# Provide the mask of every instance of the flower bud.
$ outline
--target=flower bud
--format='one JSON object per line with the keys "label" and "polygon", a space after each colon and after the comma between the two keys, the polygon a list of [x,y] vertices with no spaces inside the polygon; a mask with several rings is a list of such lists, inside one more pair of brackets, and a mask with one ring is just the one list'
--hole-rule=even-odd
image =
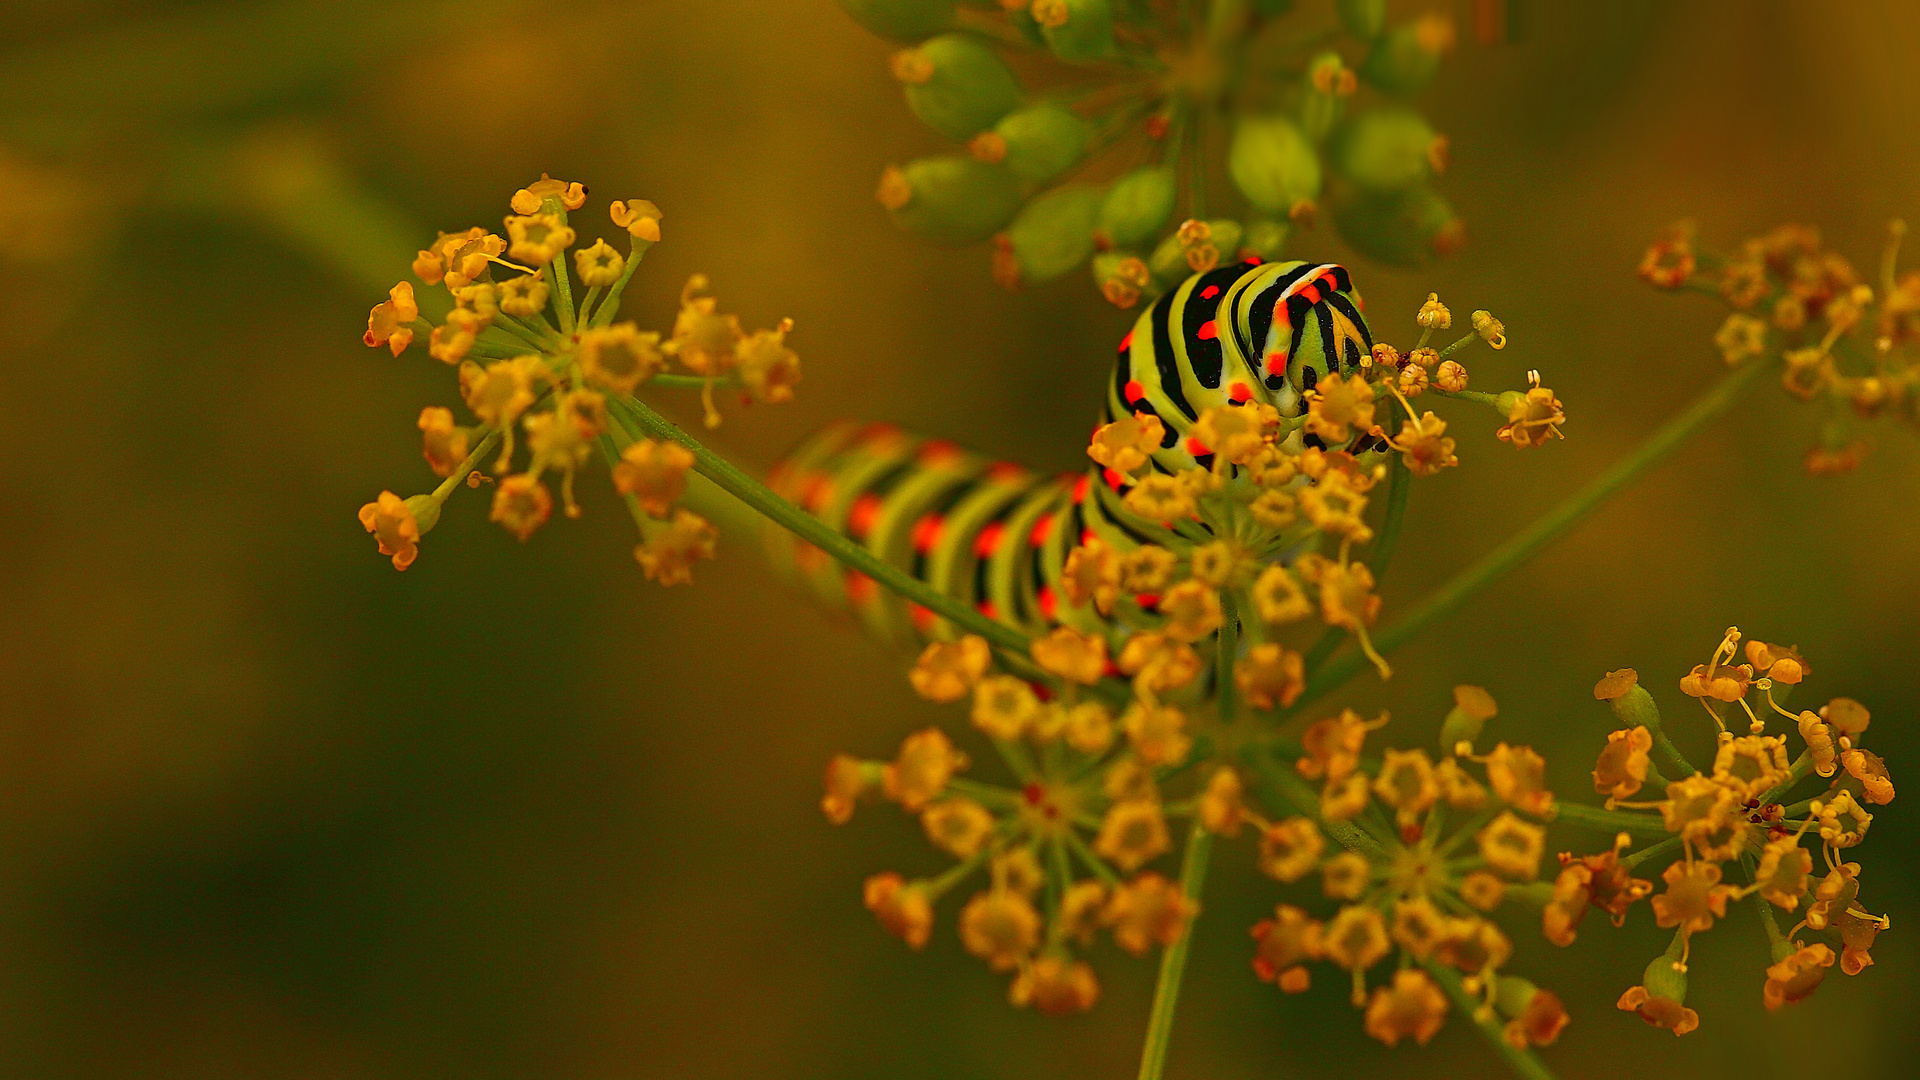
{"label": "flower bud", "polygon": [[1351,118],[1334,133],[1328,147],[1330,167],[1368,194],[1381,195],[1396,193],[1427,180],[1433,175],[1437,146],[1445,146],[1428,122],[1412,109],[1391,106],[1367,110]]}
{"label": "flower bud", "polygon": [[1142,291],[1152,283],[1152,274],[1144,260],[1132,253],[1120,251],[1095,253],[1092,262],[1093,276],[1107,301],[1123,309],[1131,308],[1140,300]]}
{"label": "flower bud", "polygon": [[879,35],[900,40],[918,40],[946,29],[953,24],[955,0],[840,0],[841,7],[865,28]]}
{"label": "flower bud", "polygon": [[1095,223],[1102,197],[1098,186],[1073,183],[1045,194],[1026,205],[1006,232],[1003,253],[1012,265],[996,269],[1003,285],[1051,281],[1077,268],[1093,252]]}
{"label": "flower bud", "polygon": [[903,167],[890,167],[883,175],[878,196],[899,226],[932,242],[959,245],[984,240],[1006,225],[1020,205],[1021,190],[1019,182],[1005,167],[983,163],[965,155],[950,155],[916,160]]}
{"label": "flower bud", "polygon": [[1665,999],[1684,1006],[1688,985],[1688,975],[1684,969],[1676,970],[1676,951],[1670,949],[1667,953],[1655,958],[1646,968],[1643,977],[1643,983],[1649,995]]}
{"label": "flower bud", "polygon": [[1269,262],[1279,258],[1290,236],[1291,228],[1289,223],[1265,219],[1255,219],[1247,222],[1241,242],[1242,248]]}
{"label": "flower bud", "polygon": [[1405,95],[1421,90],[1437,72],[1442,56],[1452,49],[1455,33],[1451,20],[1444,15],[1430,14],[1391,29],[1377,39],[1372,50],[1359,69],[1362,79],[1387,92]]}
{"label": "flower bud", "polygon": [[975,36],[951,32],[933,38],[916,48],[895,55],[893,69],[904,84],[908,106],[923,123],[949,138],[964,141],[987,129],[1019,105],[1022,94],[1018,82],[993,48]]}
{"label": "flower bud", "polygon": [[1094,60],[1110,55],[1113,50],[1113,17],[1111,0],[1037,0],[1032,9],[1047,47],[1059,58],[1070,61]]}
{"label": "flower bud", "polygon": [[1423,184],[1394,195],[1371,196],[1351,191],[1336,201],[1333,210],[1334,221],[1344,239],[1361,253],[1391,265],[1411,267],[1424,264],[1433,257],[1453,254],[1465,241],[1465,228],[1446,199]]}
{"label": "flower bud", "polygon": [[1020,180],[1044,184],[1076,165],[1086,154],[1093,135],[1091,124],[1072,111],[1055,104],[1040,104],[1014,111],[1001,119],[991,132],[978,137],[973,148],[976,158],[1001,161]]}
{"label": "flower bud", "polygon": [[1166,223],[1173,210],[1176,194],[1176,179],[1172,169],[1161,166],[1144,166],[1123,175],[1112,184],[1099,208],[1098,228],[1111,246],[1138,247],[1150,242]]}
{"label": "flower bud", "polygon": [[407,509],[412,515],[418,526],[418,536],[423,537],[435,527],[440,516],[442,503],[429,494],[411,496],[404,501]]}
{"label": "flower bud", "polygon": [[1378,36],[1384,26],[1386,0],[1336,0],[1336,9],[1341,20],[1349,32],[1362,39],[1370,40]]}
{"label": "flower bud", "polygon": [[1289,217],[1300,203],[1309,203],[1319,195],[1323,179],[1320,164],[1312,144],[1291,120],[1278,116],[1242,118],[1236,126],[1229,152],[1229,171],[1236,185],[1256,210],[1273,217]]}

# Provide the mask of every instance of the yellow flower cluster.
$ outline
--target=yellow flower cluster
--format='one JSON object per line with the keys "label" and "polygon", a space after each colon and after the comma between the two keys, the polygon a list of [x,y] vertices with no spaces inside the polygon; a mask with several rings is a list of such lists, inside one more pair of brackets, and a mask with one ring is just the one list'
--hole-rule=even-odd
{"label": "yellow flower cluster", "polygon": [[[1872,963],[1869,949],[1889,921],[1859,906],[1861,866],[1843,854],[1863,841],[1874,816],[1866,807],[1892,802],[1894,787],[1884,761],[1860,745],[1871,716],[1857,701],[1837,697],[1818,710],[1789,711],[1780,702],[1813,671],[1795,648],[1749,639],[1730,627],[1706,663],[1696,666],[1679,680],[1681,692],[1700,701],[1713,722],[1718,743],[1710,769],[1694,770],[1667,740],[1656,704],[1631,668],[1609,673],[1595,688],[1595,697],[1609,702],[1624,727],[1611,733],[1593,772],[1595,788],[1613,806],[1659,811],[1651,821],[1672,837],[1623,859],[1624,832],[1611,852],[1578,858],[1565,854],[1542,924],[1549,940],[1566,946],[1588,908],[1601,908],[1620,926],[1631,904],[1648,895],[1657,926],[1676,929],[1672,946],[1648,968],[1646,980],[1623,995],[1619,1006],[1680,1035],[1698,1026],[1698,1014],[1684,1004],[1691,935],[1711,929],[1732,901],[1758,894],[1772,952],[1761,998],[1774,1010],[1812,994],[1837,956],[1844,972],[1855,975]],[[1658,852],[1680,853],[1660,874],[1664,890],[1630,872]],[[1810,779],[1826,783],[1824,790],[1795,802],[1793,793]],[[1799,738],[1802,750],[1789,761],[1788,736],[1767,733],[1776,724]],[[1782,933],[1773,909],[1802,915],[1799,923]],[[1747,722],[1738,735],[1722,713],[1736,705]],[[1645,787],[1665,795],[1656,801],[1626,801]],[[1655,750],[1679,778],[1664,777],[1653,759]],[[1725,881],[1729,866],[1745,877],[1744,885]],[[1803,932],[1827,936],[1829,940],[1802,941]],[[1805,841],[1817,839],[1818,862]]]}
{"label": "yellow flower cluster", "polygon": [[1793,397],[1829,404],[1820,441],[1805,454],[1805,467],[1811,475],[1836,475],[1857,469],[1870,445],[1854,432],[1853,422],[1887,415],[1920,427],[1920,269],[1897,273],[1897,257],[1906,224],[1894,221],[1875,282],[1869,285],[1846,258],[1825,248],[1816,229],[1788,224],[1742,242],[1730,255],[1695,251],[1691,230],[1680,226],[1650,247],[1639,273],[1657,287],[1698,291],[1722,299],[1731,309],[1713,340],[1729,366],[1760,361],[1779,366],[1782,385]]}
{"label": "yellow flower cluster", "polygon": [[[970,702],[971,722],[994,746],[1020,786],[1004,787],[963,778],[969,761],[937,727],[909,735],[892,763],[837,756],[827,770],[823,810],[834,823],[847,822],[861,798],[882,796],[919,817],[930,842],[958,860],[950,870],[933,878],[909,880],[889,871],[867,879],[864,901],[884,926],[917,949],[929,939],[937,900],[981,871],[987,884],[961,907],[957,925],[964,946],[996,971],[1012,974],[1011,1001],[1053,1016],[1092,1008],[1099,995],[1099,979],[1076,954],[1103,932],[1135,956],[1176,941],[1199,906],[1173,880],[1147,867],[1173,848],[1168,818],[1194,815],[1193,806],[1169,807],[1161,795],[1162,776],[1188,762],[1193,746],[1182,711],[1152,700],[1137,700],[1118,715],[1098,700],[1083,700],[1078,688],[1098,681],[1106,667],[1106,641],[1063,628],[1032,643],[1029,659],[1058,683],[1032,682],[992,671],[992,653],[984,639],[972,636],[928,645],[910,675],[917,692],[938,703]],[[1186,644],[1164,639],[1153,656],[1123,657],[1122,663],[1155,668],[1152,684],[1170,690],[1191,681],[1199,668],[1180,659]]]}
{"label": "yellow flower cluster", "polygon": [[[660,237],[660,210],[648,201],[611,203],[610,221],[628,237],[624,254],[602,238],[581,249],[569,215],[586,204],[584,186],[544,177],[513,195],[502,236],[479,227],[441,235],[413,261],[412,272],[425,286],[445,286],[450,309],[438,326],[425,319],[412,282],[402,281],[370,313],[364,342],[400,355],[424,335],[431,356],[457,368],[460,396],[476,423],[463,426],[447,407],[425,407],[418,420],[427,464],[444,482],[432,493],[403,500],[387,491],[360,511],[361,521],[400,570],[415,561],[420,539],[437,521],[441,506],[463,480],[471,488],[490,481],[476,470],[497,445],[491,519],[524,541],[551,517],[555,501],[544,478],[559,473],[562,507],[569,518],[581,513],[573,492],[574,474],[598,452],[605,460],[643,535],[635,556],[648,577],[667,585],[690,581],[693,564],[712,555],[717,532],[703,518],[674,504],[683,496],[694,455],[680,443],[642,437],[631,396],[642,383],[676,378],[701,387],[709,425],[719,423],[713,397],[717,386],[739,387],[752,401],[788,401],[799,376],[798,358],[784,342],[792,321],[748,334],[735,316],[720,314],[703,275],[688,281],[671,334],[643,331],[630,321],[615,322],[622,295],[644,254]],[[524,440],[528,461],[515,472],[516,448]],[[671,362],[690,374],[662,376]]]}
{"label": "yellow flower cluster", "polygon": [[[1513,953],[1512,942],[1488,916],[1509,899],[1541,892],[1537,876],[1554,799],[1544,785],[1544,762],[1532,749],[1500,742],[1486,755],[1473,755],[1472,743],[1496,708],[1484,689],[1462,686],[1442,730],[1449,749],[1437,762],[1422,749],[1388,750],[1375,762],[1363,756],[1366,735],[1386,724],[1385,715],[1369,721],[1349,709],[1305,729],[1293,773],[1322,787],[1298,815],[1268,824],[1248,815],[1261,829],[1258,866],[1283,884],[1316,877],[1323,897],[1340,905],[1329,920],[1316,919],[1304,908],[1287,902],[1253,928],[1255,974],[1292,994],[1309,988],[1309,962],[1328,961],[1350,974],[1354,1006],[1363,1008],[1367,1033],[1390,1045],[1409,1037],[1424,1045],[1440,1028],[1450,1006],[1436,979],[1445,968],[1460,974],[1467,992],[1483,999],[1475,1019],[1503,1018],[1505,1038],[1518,1047],[1552,1043],[1569,1019],[1557,996],[1501,971]],[[1367,988],[1366,972],[1395,955],[1398,967],[1388,982]]]}
{"label": "yellow flower cluster", "polygon": [[[1428,391],[1469,396],[1465,368],[1446,356],[1477,340],[1504,349],[1506,328],[1484,310],[1473,314],[1474,331],[1440,352],[1425,345],[1432,333],[1452,326],[1449,310],[1431,294],[1416,317],[1422,337],[1406,354],[1379,344],[1356,372],[1327,374],[1307,395],[1307,409],[1298,417],[1284,417],[1270,404],[1251,402],[1206,409],[1187,431],[1187,444],[1210,463],[1169,472],[1153,460],[1167,433],[1161,419],[1150,413],[1130,414],[1095,430],[1087,455],[1124,483],[1120,504],[1137,520],[1129,533],[1145,539],[1120,550],[1094,537],[1072,550],[1064,567],[1065,600],[1182,643],[1208,639],[1223,622],[1222,592],[1234,599],[1253,647],[1234,667],[1240,691],[1256,708],[1289,707],[1305,685],[1300,654],[1273,639],[1289,625],[1312,618],[1353,633],[1384,678],[1391,673],[1368,636],[1380,609],[1373,572],[1352,550],[1377,540],[1366,514],[1395,463],[1414,476],[1431,476],[1459,462],[1446,423],[1430,411],[1417,416],[1409,398]],[[1557,435],[1565,417],[1559,401],[1533,377],[1533,390],[1480,396],[1509,419],[1497,436],[1517,447],[1536,446]],[[1401,416],[1397,436],[1382,426]]]}

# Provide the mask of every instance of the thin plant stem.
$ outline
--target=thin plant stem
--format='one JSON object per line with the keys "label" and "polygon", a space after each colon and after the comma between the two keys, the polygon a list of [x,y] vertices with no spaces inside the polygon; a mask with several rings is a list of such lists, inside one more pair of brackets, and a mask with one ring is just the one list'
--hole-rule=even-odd
{"label": "thin plant stem", "polygon": [[1601,831],[1616,832],[1624,831],[1646,835],[1664,835],[1667,831],[1662,817],[1656,814],[1627,812],[1568,802],[1558,802],[1556,806],[1556,820]]}
{"label": "thin plant stem", "polygon": [[[1170,1035],[1190,947],[1194,917],[1189,916],[1176,940],[1164,950],[1151,1010],[1138,1080],[1159,1080],[1163,1075],[1170,1042]],[[1180,880],[1183,894],[1189,902],[1197,901],[1208,869],[1212,835],[1196,820],[1190,831],[1183,857]]]}
{"label": "thin plant stem", "polygon": [[1555,1073],[1530,1049],[1514,1046],[1505,1039],[1503,1027],[1496,1017],[1480,1018],[1478,1011],[1482,1003],[1466,992],[1459,974],[1433,959],[1421,961],[1422,965],[1452,1001],[1456,1008],[1470,1017],[1476,1029],[1516,1075],[1527,1080],[1556,1080]]}
{"label": "thin plant stem", "polygon": [[[1756,362],[1733,370],[1688,407],[1653,433],[1640,447],[1602,472],[1583,488],[1402,613],[1399,620],[1372,637],[1378,653],[1387,655],[1524,563],[1571,528],[1602,503],[1730,407],[1742,391],[1774,366]],[[1291,708],[1295,712],[1349,681],[1371,662],[1359,653],[1350,653],[1331,661],[1313,678]]]}
{"label": "thin plant stem", "polygon": [[1234,670],[1238,649],[1239,616],[1232,589],[1221,589],[1218,594],[1222,611],[1222,624],[1217,635],[1215,645],[1215,690],[1218,715],[1222,721],[1231,722],[1238,712],[1237,687]]}

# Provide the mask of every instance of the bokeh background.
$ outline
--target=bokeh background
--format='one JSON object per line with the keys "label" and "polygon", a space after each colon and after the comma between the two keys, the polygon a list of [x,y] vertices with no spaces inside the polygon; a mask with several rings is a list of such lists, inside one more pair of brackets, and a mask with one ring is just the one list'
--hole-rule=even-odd
{"label": "bokeh background", "polygon": [[[450,372],[415,351],[398,361],[357,341],[369,307],[431,231],[498,220],[507,194],[547,170],[611,197],[653,198],[668,216],[625,311],[664,326],[685,275],[703,269],[750,326],[793,315],[807,376],[794,405],[732,413],[717,442],[758,467],[830,418],[881,418],[1050,468],[1074,468],[1123,316],[1080,278],[1012,295],[989,283],[984,252],[932,250],[892,230],[871,195],[880,168],[938,146],[903,108],[880,42],[826,1],[628,2],[75,0],[0,5],[0,310],[4,311],[0,560],[0,1074],[18,1078],[1117,1077],[1134,1069],[1154,965],[1100,949],[1105,998],[1092,1015],[1052,1021],[1007,1006],[1004,981],[962,954],[949,912],[921,955],[879,932],[857,898],[866,873],[937,867],[915,824],[882,805],[836,831],[816,813],[820,766],[837,749],[884,757],[908,730],[959,718],[913,698],[894,656],[776,582],[737,533],[691,589],[658,590],[633,565],[631,525],[599,477],[583,485],[587,514],[517,543],[459,498],[404,576],[375,554],[353,512],[379,489],[425,490],[413,420],[422,404],[453,402]],[[1816,224],[1863,268],[1875,265],[1888,217],[1920,214],[1920,11],[1905,3],[1527,3],[1517,42],[1462,45],[1423,106],[1454,142],[1445,190],[1470,221],[1472,244],[1452,262],[1409,273],[1351,260],[1379,331],[1402,340],[1426,291],[1503,316],[1513,345],[1471,365],[1478,385],[1514,384],[1536,367],[1569,405],[1568,441],[1522,455],[1494,441],[1487,416],[1456,410],[1463,467],[1418,488],[1385,602],[1401,607],[1598,471],[1719,375],[1711,302],[1647,291],[1631,274],[1646,239],[1682,216],[1720,245],[1786,220]],[[1901,778],[1912,768],[1920,621],[1920,443],[1889,425],[1856,476],[1813,481],[1798,464],[1819,418],[1766,386],[1567,539],[1399,655],[1392,685],[1360,684],[1347,699],[1393,710],[1398,742],[1429,742],[1455,682],[1487,685],[1503,704],[1492,734],[1542,747],[1559,790],[1579,792],[1608,716],[1589,691],[1604,670],[1631,665],[1684,717],[1675,681],[1730,625],[1802,646],[1817,670],[1805,696],[1853,695],[1876,712],[1871,741]],[[1612,1008],[1664,940],[1643,908],[1617,933],[1595,918],[1566,951],[1515,924],[1515,968],[1560,991],[1576,1019],[1547,1060],[1571,1077],[1907,1075],[1916,1045],[1916,831],[1902,799],[1881,814],[1864,849],[1868,905],[1893,916],[1872,969],[1778,1015],[1760,1009],[1764,940],[1746,905],[1695,944],[1696,1034],[1677,1040]],[[1226,849],[1198,932],[1169,1075],[1185,1078],[1495,1075],[1499,1067],[1458,1017],[1427,1051],[1371,1043],[1332,977],[1292,999],[1249,976],[1246,928],[1277,899],[1242,845]],[[1295,242],[1301,256],[1350,259],[1325,229]]]}

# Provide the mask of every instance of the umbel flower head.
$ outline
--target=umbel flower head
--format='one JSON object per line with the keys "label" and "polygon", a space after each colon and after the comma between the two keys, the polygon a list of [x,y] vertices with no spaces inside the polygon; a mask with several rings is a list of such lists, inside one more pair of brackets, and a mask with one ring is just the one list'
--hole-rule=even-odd
{"label": "umbel flower head", "polygon": [[1822,403],[1821,437],[1804,455],[1808,474],[1827,477],[1857,470],[1870,445],[1858,431],[1861,422],[1883,417],[1920,428],[1920,270],[1898,271],[1898,254],[1907,226],[1897,219],[1890,226],[1876,281],[1861,275],[1845,257],[1825,248],[1816,229],[1788,224],[1742,242],[1730,254],[1696,249],[1691,226],[1679,226],[1653,244],[1640,268],[1642,278],[1657,287],[1709,293],[1724,301],[1730,310],[1712,342],[1728,365],[1764,364],[1777,369],[1783,389],[1799,400]]}
{"label": "umbel flower head", "polygon": [[[1136,5],[1107,0],[1007,0],[959,13],[953,4],[915,0],[843,0],[843,6],[871,30],[906,43],[888,62],[915,117],[955,145],[953,152],[886,167],[876,195],[899,227],[944,245],[991,241],[993,275],[1008,287],[1051,280],[1088,266],[1103,296],[1129,308],[1186,277],[1249,256],[1272,260],[1296,231],[1329,217],[1346,243],[1381,261],[1410,266],[1453,251],[1465,241],[1464,225],[1432,184],[1448,163],[1448,141],[1405,101],[1428,84],[1456,40],[1453,23],[1437,13],[1390,25],[1379,3],[1342,3],[1333,33],[1294,27],[1283,5]],[[1009,51],[1039,53],[1042,63],[1022,62],[1043,83],[1072,82],[1071,88],[1025,85],[1002,56]],[[1237,208],[1231,216],[1209,217],[1201,209],[1224,195]],[[1215,175],[1230,179],[1230,193],[1206,190]]]}
{"label": "umbel flower head", "polygon": [[[1715,928],[1735,901],[1755,896],[1771,958],[1762,975],[1762,1000],[1772,1010],[1811,996],[1837,958],[1844,973],[1857,974],[1873,962],[1869,949],[1890,922],[1859,905],[1861,864],[1845,859],[1865,839],[1874,816],[1865,806],[1891,803],[1895,789],[1884,761],[1859,745],[1871,718],[1859,702],[1837,697],[1817,711],[1789,712],[1780,699],[1812,676],[1812,664],[1793,647],[1744,639],[1730,627],[1708,658],[1677,680],[1681,693],[1700,702],[1718,743],[1709,769],[1694,769],[1666,737],[1659,707],[1631,668],[1608,673],[1593,690],[1624,726],[1609,736],[1593,771],[1595,786],[1611,806],[1659,812],[1602,818],[1671,836],[1629,854],[1632,836],[1622,831],[1610,852],[1578,857],[1566,852],[1543,917],[1544,934],[1557,945],[1570,945],[1587,910],[1599,907],[1619,926],[1634,903],[1648,896],[1656,925],[1676,931],[1668,949],[1648,966],[1643,982],[1624,992],[1618,1006],[1679,1035],[1697,1028],[1701,1017],[1685,1004],[1692,937]],[[1671,859],[1657,875],[1645,864],[1663,854]],[[1800,918],[1783,932],[1779,923],[1794,915]],[[1795,800],[1811,784],[1825,788]],[[1802,745],[1790,754],[1790,736]]]}
{"label": "umbel flower head", "polygon": [[437,325],[426,317],[413,283],[403,280],[370,312],[364,342],[399,356],[421,340],[432,357],[456,368],[459,393],[474,422],[463,426],[448,407],[426,407],[419,416],[424,456],[441,483],[431,493],[402,500],[389,492],[360,510],[360,520],[399,570],[411,565],[443,506],[459,486],[494,485],[489,517],[524,542],[551,518],[555,503],[548,477],[558,474],[562,512],[578,517],[573,478],[597,456],[606,464],[642,535],[634,555],[648,578],[667,584],[688,582],[695,562],[712,556],[717,533],[708,522],[677,504],[696,458],[684,445],[644,435],[649,409],[632,396],[644,384],[698,387],[710,426],[720,423],[714,395],[722,388],[741,391],[743,403],[789,401],[799,377],[799,358],[785,343],[792,321],[748,334],[735,316],[720,313],[702,274],[687,282],[673,329],[664,334],[616,320],[623,294],[648,248],[661,239],[659,209],[646,200],[612,202],[608,217],[625,235],[621,248],[601,238],[582,248],[570,215],[588,200],[585,186],[544,177],[513,194],[502,235],[480,227],[441,235],[412,262],[413,275],[426,287],[445,287],[445,295],[426,301],[427,309],[450,309]]}
{"label": "umbel flower head", "polygon": [[[1064,599],[1079,613],[1190,644],[1213,636],[1224,618],[1221,596],[1232,598],[1249,648],[1232,666],[1239,691],[1256,709],[1290,708],[1305,686],[1304,643],[1292,638],[1312,620],[1350,633],[1385,678],[1390,671],[1370,641],[1381,608],[1365,547],[1377,539],[1369,512],[1394,485],[1459,465],[1455,439],[1435,412],[1415,410],[1415,396],[1464,397],[1492,407],[1508,422],[1493,434],[1515,448],[1537,447],[1560,435],[1566,416],[1557,398],[1530,372],[1531,390],[1469,395],[1466,369],[1454,358],[1476,344],[1505,348],[1506,327],[1484,310],[1472,314],[1473,329],[1437,350],[1427,343],[1452,324],[1450,311],[1431,293],[1415,318],[1420,337],[1406,353],[1381,342],[1354,369],[1317,379],[1299,416],[1284,416],[1272,405],[1249,399],[1200,411],[1181,439],[1153,412],[1130,413],[1095,429],[1087,449],[1114,504],[1132,516],[1125,538],[1091,538],[1070,550],[1064,563]],[[1155,694],[1151,647],[1113,642],[1121,671],[1136,678],[1136,692],[1147,698]],[[1175,446],[1185,455],[1169,463],[1166,450]]]}

